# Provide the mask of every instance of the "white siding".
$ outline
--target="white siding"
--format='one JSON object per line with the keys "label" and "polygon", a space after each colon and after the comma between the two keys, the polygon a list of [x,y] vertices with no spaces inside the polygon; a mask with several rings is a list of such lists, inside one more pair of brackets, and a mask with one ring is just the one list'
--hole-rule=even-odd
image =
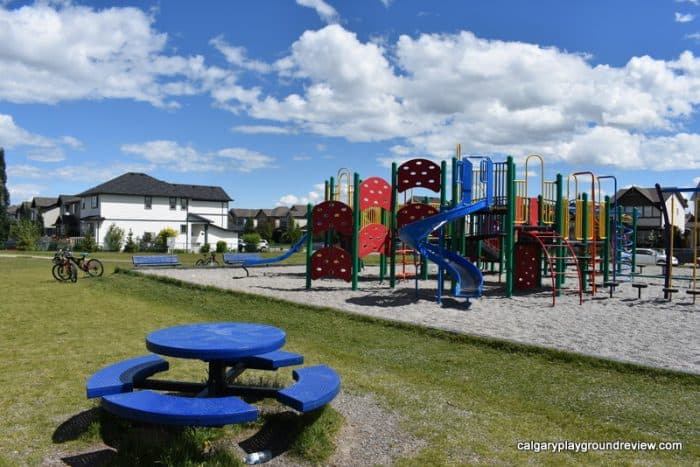
{"label": "white siding", "polygon": [[[188,221],[188,214],[195,214],[213,222],[215,226],[227,229],[228,202],[189,200],[187,208],[182,208],[181,198],[177,198],[174,209],[170,209],[170,198],[152,196],[150,209],[146,209],[144,195],[116,195],[104,194],[99,196],[98,208],[91,208],[91,197],[82,198],[85,207],[81,212],[81,217],[95,216],[104,218],[95,232],[95,238],[99,245],[104,245],[104,238],[110,226],[114,223],[125,231],[125,238],[131,230],[134,241],[143,237],[144,233],[149,232],[154,236],[164,228],[172,228],[178,233],[174,248],[187,250],[192,249],[197,250],[204,242],[204,222]],[[207,241],[214,249],[218,240],[225,240],[230,249],[237,249],[238,241],[237,234],[210,226]],[[187,233],[181,233],[181,225],[186,225]]]}

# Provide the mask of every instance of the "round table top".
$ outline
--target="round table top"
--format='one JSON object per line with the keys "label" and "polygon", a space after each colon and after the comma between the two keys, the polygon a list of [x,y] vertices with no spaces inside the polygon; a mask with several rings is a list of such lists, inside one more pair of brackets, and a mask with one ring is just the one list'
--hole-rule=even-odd
{"label": "round table top", "polygon": [[149,350],[158,354],[183,358],[194,358],[206,361],[219,360],[233,360],[243,357],[265,353],[281,348],[285,344],[286,335],[284,331],[273,326],[250,323],[228,322],[218,323],[198,323],[171,327],[158,330],[151,333],[146,337],[146,345]]}

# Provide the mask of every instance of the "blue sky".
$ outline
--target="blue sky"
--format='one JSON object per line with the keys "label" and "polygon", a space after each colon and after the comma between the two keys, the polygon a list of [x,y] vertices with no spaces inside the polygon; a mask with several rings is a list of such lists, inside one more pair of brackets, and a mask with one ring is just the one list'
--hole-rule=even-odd
{"label": "blue sky", "polygon": [[[255,208],[320,200],[322,183],[341,168],[390,179],[390,164],[420,156],[438,160],[452,157],[459,142],[465,154],[488,154],[501,161],[506,153],[521,161],[530,152],[544,155],[546,179],[581,171],[617,176],[619,186],[695,186],[700,180],[700,57],[700,0],[591,0],[583,2],[498,0],[443,0],[436,2],[405,0],[262,0],[254,2],[196,1],[0,1],[0,146],[4,146],[12,204],[40,196],[77,193],[129,171],[145,172],[166,182],[221,185],[235,201],[230,207]],[[602,190],[612,193],[607,181]]]}

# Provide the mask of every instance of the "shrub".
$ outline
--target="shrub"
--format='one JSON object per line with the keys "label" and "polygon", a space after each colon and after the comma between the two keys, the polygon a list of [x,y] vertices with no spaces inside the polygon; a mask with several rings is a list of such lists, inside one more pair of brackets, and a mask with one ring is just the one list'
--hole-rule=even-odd
{"label": "shrub", "polygon": [[253,252],[257,251],[257,246],[261,239],[259,233],[248,233],[241,236],[246,245],[245,251],[249,252]]}
{"label": "shrub", "polygon": [[156,250],[162,252],[167,251],[168,247],[167,243],[167,239],[177,237],[178,233],[175,229],[170,227],[166,227],[159,232],[156,237],[155,244]]}
{"label": "shrub", "polygon": [[105,242],[104,243],[105,249],[108,251],[121,251],[122,244],[124,240],[125,233],[123,229],[119,227],[114,223],[112,223],[109,228],[104,238]]}
{"label": "shrub", "polygon": [[216,243],[216,252],[219,253],[225,253],[227,250],[227,244],[225,241],[221,240]]}
{"label": "shrub", "polygon": [[200,247],[200,253],[209,253],[210,251],[210,244],[206,243]]}
{"label": "shrub", "polygon": [[11,226],[10,233],[11,237],[17,240],[16,248],[19,250],[36,250],[41,234],[40,229],[36,223],[28,219],[21,219]]}
{"label": "shrub", "polygon": [[145,232],[142,237],[137,239],[138,247],[139,251],[147,252],[152,250],[154,246],[154,240],[152,234],[149,232]]}
{"label": "shrub", "polygon": [[127,238],[126,242],[124,246],[124,252],[131,253],[137,252],[139,247],[139,245],[134,241],[133,237],[133,233],[131,229],[130,228]]}

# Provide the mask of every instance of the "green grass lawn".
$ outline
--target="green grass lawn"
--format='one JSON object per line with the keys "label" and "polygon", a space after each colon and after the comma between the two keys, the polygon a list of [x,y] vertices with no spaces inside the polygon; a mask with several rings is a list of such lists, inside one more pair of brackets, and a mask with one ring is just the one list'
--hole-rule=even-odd
{"label": "green grass lawn", "polygon": [[[72,439],[56,439],[63,423],[97,404],[85,399],[84,381],[97,369],[119,360],[145,354],[144,336],[152,330],[178,324],[207,321],[249,321],[275,325],[288,332],[287,350],[304,354],[307,365],[327,363],[342,376],[343,390],[357,394],[371,393],[386,409],[399,413],[403,420],[403,429],[427,441],[425,447],[414,458],[398,460],[401,465],[492,464],[697,465],[700,458],[700,377],[641,368],[562,353],[468,337],[365,318],[253,296],[195,287],[128,274],[113,274],[114,266],[128,266],[130,255],[96,254],[105,264],[105,278],[80,280],[75,284],[57,282],[51,277],[49,259],[0,258],[0,377],[2,422],[0,426],[0,464],[36,465],[53,453],[74,453],[93,447],[105,433],[98,427]],[[517,442],[526,441],[681,441],[683,450],[660,452],[627,451],[542,453],[518,452]],[[203,378],[201,362],[171,360],[173,377]]]}

